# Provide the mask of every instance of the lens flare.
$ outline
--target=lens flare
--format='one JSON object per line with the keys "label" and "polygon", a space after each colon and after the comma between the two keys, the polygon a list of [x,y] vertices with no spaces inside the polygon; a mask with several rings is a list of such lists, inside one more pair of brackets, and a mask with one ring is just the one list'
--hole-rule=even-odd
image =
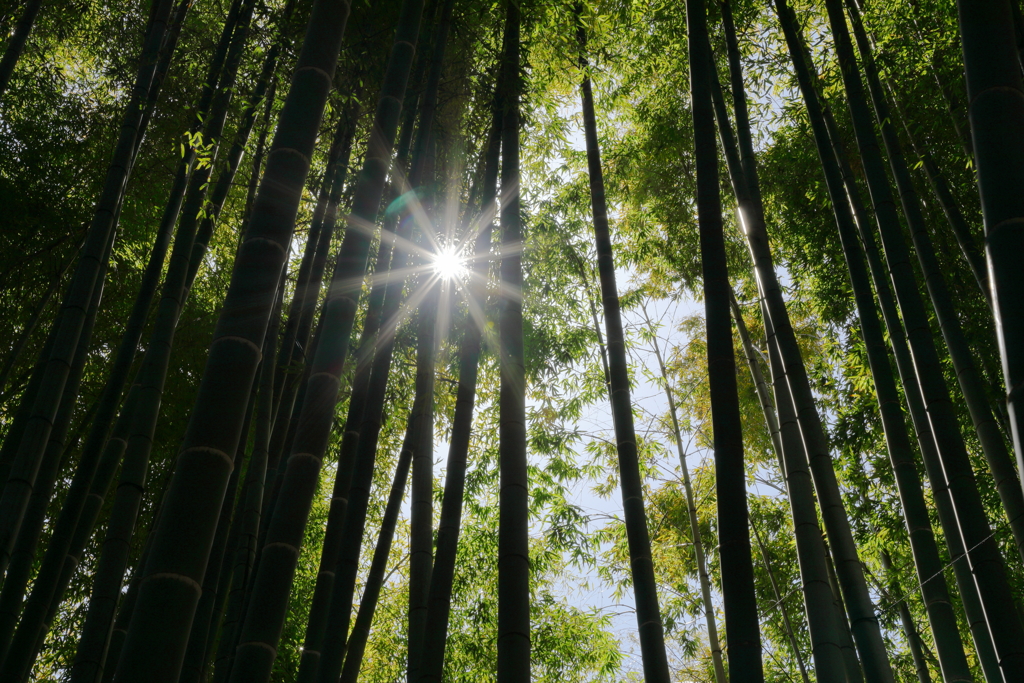
{"label": "lens flare", "polygon": [[466,276],[467,270],[465,261],[455,248],[445,247],[433,257],[433,267],[436,274],[443,280],[455,280],[462,279]]}

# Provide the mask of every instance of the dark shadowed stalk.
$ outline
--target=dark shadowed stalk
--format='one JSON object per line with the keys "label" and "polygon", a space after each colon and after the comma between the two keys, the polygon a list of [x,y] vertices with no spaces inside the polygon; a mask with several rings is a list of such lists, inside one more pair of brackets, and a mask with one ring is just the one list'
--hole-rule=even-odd
{"label": "dark shadowed stalk", "polygon": [[[89,607],[71,677],[74,682],[93,683],[101,667],[122,586],[136,520],[141,506],[164,387],[169,370],[175,330],[188,293],[188,280],[199,213],[212,164],[195,170],[189,180],[180,224],[175,238],[157,314],[138,380],[139,387],[123,462],[109,523],[94,581]],[[211,111],[204,124],[204,138],[213,142],[219,141],[224,125],[253,10],[254,2],[242,2]]]}
{"label": "dark shadowed stalk", "polygon": [[[718,510],[719,549],[726,629],[729,645],[727,654],[731,676],[746,681],[764,681],[751,548],[749,536],[745,470],[730,309],[731,286],[728,279],[719,182],[719,166],[712,101],[712,57],[708,38],[706,9],[703,0],[686,0],[692,102],[697,191],[697,207],[707,338],[707,362],[711,402]],[[668,680],[667,666],[665,673],[659,680]],[[622,373],[625,384],[626,371],[623,367]]]}
{"label": "dark shadowed stalk", "polygon": [[369,570],[364,585],[359,608],[348,643],[347,652],[340,680],[343,683],[356,683],[358,675],[380,593],[387,574],[387,563],[396,526],[399,517],[410,466],[414,453],[408,438],[411,433],[407,433],[407,437],[400,452],[392,485],[382,518],[380,531]]}
{"label": "dark shadowed stalk", "polygon": [[958,525],[978,589],[1001,668],[1012,680],[1024,667],[1024,629],[1017,614],[1002,559],[991,533],[948,390],[943,377],[937,351],[928,324],[923,302],[911,267],[909,251],[905,242],[875,132],[870,109],[865,97],[840,0],[825,0],[855,132],[881,238],[898,302],[905,322],[925,404],[942,460],[942,467],[951,492]]}
{"label": "dark shadowed stalk", "polygon": [[845,670],[840,643],[840,626],[833,608],[833,595],[828,578],[827,559],[821,537],[812,481],[795,411],[777,345],[771,341],[774,337],[771,320],[762,307],[776,404],[778,412],[782,467],[782,472],[787,485],[806,616],[816,677],[818,681],[845,681]]}
{"label": "dark shadowed stalk", "polygon": [[115,220],[136,150],[136,145],[145,114],[145,106],[153,80],[171,6],[171,0],[159,0],[145,34],[138,71],[123,118],[114,154],[108,167],[100,197],[66,297],[54,325],[59,329],[29,417],[0,500],[0,571],[5,570],[28,503],[61,399],[75,350],[80,343],[88,345],[90,339],[82,335],[89,304],[95,288],[102,285],[101,274],[107,244],[115,230]]}
{"label": "dark shadowed stalk", "polygon": [[[479,231],[475,242],[470,281],[466,287],[468,308],[459,357],[459,379],[446,470],[444,496],[441,509],[429,593],[423,656],[419,679],[423,683],[440,683],[442,679],[458,544],[461,526],[462,510],[482,341],[484,319],[482,313],[485,307],[498,176],[502,118],[500,95],[496,92],[484,159],[480,207],[479,213],[472,222]],[[358,659],[353,659],[358,646],[355,639],[360,627],[360,613],[353,628],[353,637],[342,678],[347,683],[354,683],[355,678],[345,679],[346,672],[350,672],[349,660],[353,661],[352,668],[358,671]],[[475,210],[471,202],[466,213]]]}
{"label": "dark shadowed stalk", "polygon": [[654,326],[644,305],[643,310],[646,324],[652,335],[652,342],[668,402],[673,434],[681,469],[689,525],[694,548],[694,554],[701,591],[705,619],[715,676],[716,683],[728,683],[722,655],[722,646],[719,638],[712,598],[710,578],[708,574],[704,546],[700,533],[698,516],[689,473],[675,399]]}
{"label": "dark shadowed stalk", "polygon": [[[497,322],[500,374],[499,413],[499,465],[498,598],[497,683],[527,683],[530,679],[530,606],[528,533],[529,519],[525,393],[526,376],[524,364],[521,254],[524,242],[520,214],[520,100],[522,89],[520,68],[521,12],[517,0],[507,0],[503,44],[502,73],[502,137],[499,292]],[[661,676],[648,680],[661,681]]]}
{"label": "dark shadowed stalk", "polygon": [[[390,267],[390,245],[382,241],[378,249],[374,271],[374,281],[368,301],[358,352],[355,357],[355,370],[333,488],[318,572],[306,628],[297,681],[310,682],[316,679],[335,579],[335,572],[341,540],[340,536],[347,508],[354,452],[359,440],[359,426],[363,417],[370,378],[370,364],[365,352],[368,344],[371,351],[380,327],[381,308],[383,304],[385,282],[378,280]],[[411,141],[411,126],[405,126],[399,136],[397,155],[392,169],[392,178],[403,173]],[[386,218],[383,229],[388,231],[390,218]],[[406,103],[410,100],[407,92]]]}
{"label": "dark shadowed stalk", "polygon": [[[370,301],[373,325],[380,325],[379,337],[368,324],[361,339],[357,367],[360,373],[368,372],[369,380],[359,397],[366,403],[359,426],[347,426],[342,456],[346,469],[339,468],[339,477],[346,476],[348,491],[346,511],[338,543],[330,608],[324,628],[324,648],[317,680],[335,682],[340,675],[345,655],[359,561],[386,395],[386,390],[395,343],[395,333],[407,311],[415,310],[427,292],[419,288],[403,305],[402,293],[411,257],[407,245],[411,240],[415,221],[406,208],[406,201],[413,201],[414,193],[428,170],[426,153],[432,137],[445,43],[438,40],[442,28],[439,24],[435,29],[431,57],[420,61],[432,65],[420,98],[419,109],[420,122],[407,185],[412,188],[401,200],[393,203],[385,219],[374,285]],[[392,188],[398,188],[405,184],[399,166],[392,174]],[[414,113],[407,110],[404,125],[411,135]]]}
{"label": "dark shadowed stalk", "polygon": [[[784,375],[796,415],[822,516],[836,562],[836,571],[852,621],[851,625],[860,658],[869,681],[887,683],[893,680],[893,675],[844,504],[837,481],[828,442],[778,280],[766,230],[748,122],[738,137],[741,154],[748,162],[744,167],[743,178],[734,182],[743,230],[774,335],[770,342],[777,345],[784,367],[773,369],[773,377],[779,379]],[[734,108],[741,113],[739,121],[746,121],[746,102],[742,78],[733,81]],[[730,69],[734,77],[741,77],[740,69]],[[730,127],[720,126],[723,137]]]}
{"label": "dark shadowed stalk", "polygon": [[[26,513],[25,524],[14,545],[11,563],[4,581],[4,590],[0,596],[0,663],[6,659],[28,581],[33,568],[36,550],[42,531],[51,496],[59,471],[76,405],[74,398],[78,393],[89,354],[89,345],[79,345],[72,360],[68,381],[64,390],[66,395],[58,410],[41,465],[36,487],[33,491]],[[84,333],[91,334],[102,298],[102,284],[94,291],[83,329]],[[107,252],[101,272],[101,283],[109,263],[111,240],[108,244]]]}
{"label": "dark shadowed stalk", "polygon": [[[223,561],[221,584],[218,590],[220,602],[212,617],[216,620],[223,616],[223,626],[221,630],[214,681],[224,681],[229,674],[243,600],[257,552],[256,544],[261,520],[260,515],[264,490],[273,417],[275,386],[278,325],[280,318],[281,296],[284,291],[279,291],[278,310],[273,313],[264,344],[264,356],[261,360],[256,421],[252,450],[230,533],[229,550]],[[211,629],[205,654],[207,662],[212,654],[213,639],[217,629]]]}
{"label": "dark shadowed stalk", "polygon": [[892,171],[930,298],[974,427],[991,472],[1019,554],[1024,559],[1024,496],[1009,452],[993,413],[943,275],[932,242],[899,140],[871,52],[871,48],[856,8],[851,2],[848,6],[874,108]]}
{"label": "dark shadowed stalk", "polygon": [[754,346],[740,308],[733,293],[730,297],[730,303],[734,319],[754,385],[756,393],[776,455],[779,460],[780,472],[785,470],[782,459],[782,446],[779,422],[766,380],[760,366],[759,358],[761,354]]}
{"label": "dark shadowed stalk", "polygon": [[312,9],[306,37],[300,54],[245,239],[236,258],[231,283],[223,305],[189,425],[164,502],[151,554],[146,567],[115,678],[119,681],[177,681],[199,595],[199,585],[205,571],[242,424],[282,268],[286,260],[302,190],[333,75],[348,14],[348,3],[317,0]]}
{"label": "dark shadowed stalk", "polygon": [[830,554],[827,539],[821,534],[828,559],[827,565],[829,580],[833,595],[833,608],[836,614],[837,622],[841,625],[840,638],[840,645],[843,654],[847,683],[864,683],[864,676],[857,654],[849,624],[850,622],[836,574],[833,559]]}
{"label": "dark shadowed stalk", "polygon": [[422,0],[404,1],[373,125],[369,150],[354,193],[353,209],[321,316],[321,339],[310,369],[310,374],[294,440],[281,478],[281,492],[268,523],[267,539],[262,550],[240,636],[230,681],[268,680],[287,611],[288,597],[298,558],[298,554],[334,416],[334,409],[364,276],[373,227],[379,209],[410,68],[413,60],[422,10]]}
{"label": "dark shadowed stalk", "polygon": [[11,77],[42,5],[43,0],[29,0],[8,42],[2,58],[0,58],[0,101],[9,84]]}
{"label": "dark shadowed stalk", "polygon": [[1024,154],[1024,87],[1009,14],[1011,3],[1006,0],[986,0],[978,2],[957,2],[964,55],[971,127],[978,172],[978,187],[985,226],[985,250],[988,261],[996,330],[1007,389],[1007,404],[1019,471],[1024,472],[1024,411],[1020,406],[1021,386],[1024,382],[1024,275],[1016,258],[1024,249],[1024,170],[1021,164]]}
{"label": "dark shadowed stalk", "polygon": [[970,671],[956,625],[956,618],[942,572],[942,564],[933,533],[920,479],[885,341],[871,289],[871,285],[849,198],[844,187],[842,174],[811,79],[808,64],[797,36],[786,24],[787,40],[792,39],[793,62],[803,94],[833,210],[853,292],[891,465],[895,477],[925,606],[948,681],[970,681]]}
{"label": "dark shadowed stalk", "polygon": [[[234,467],[222,508],[208,568],[204,578],[203,591],[194,621],[179,683],[199,683],[207,679],[206,670],[212,650],[212,643],[225,603],[226,594],[230,587],[233,553],[229,553],[228,543],[233,521],[232,512],[235,507],[238,479],[249,433],[249,420],[253,413],[257,396],[257,386],[255,382],[250,397],[250,402],[235,457]],[[274,371],[276,364],[277,345],[287,272],[287,268],[282,271],[277,301],[273,310],[264,341],[259,375],[260,379],[258,390],[266,395],[271,405],[269,411],[266,405],[260,403],[252,455],[247,466],[247,471],[255,466],[257,477],[261,469],[265,474],[266,444],[269,427],[269,417],[266,413],[272,412]],[[245,499],[239,499],[239,506],[244,505]]]}
{"label": "dark shadowed stalk", "polygon": [[[422,663],[433,560],[434,426],[434,400],[438,341],[437,318],[442,285],[427,256],[415,259],[420,262],[419,288],[427,290],[417,312],[417,364],[414,385],[414,399],[409,428],[413,453],[411,483],[409,583],[408,600],[408,645],[407,678],[412,683],[418,680]],[[413,188],[423,189],[422,213],[428,223],[420,226],[419,244],[428,254],[436,240],[432,223],[445,212],[438,205],[436,193],[436,145],[433,122],[421,121],[416,142],[416,151],[424,169],[413,168]],[[454,0],[443,0],[433,35],[429,82],[425,95],[433,98],[440,82],[454,4]]]}
{"label": "dark shadowed stalk", "polygon": [[[38,631],[51,602],[59,603],[89,537],[121,456],[132,414],[131,409],[123,411],[118,419],[123,424],[113,432],[120,435],[109,443],[107,436],[135,354],[149,308],[158,283],[174,221],[165,221],[161,225],[136,300],[105,388],[98,411],[50,541],[30,598],[38,607],[29,620],[27,608],[23,629]],[[214,219],[229,189],[254,121],[256,106],[266,93],[268,81],[274,71],[282,39],[278,38],[265,60],[262,73],[250,98],[228,158],[228,168],[220,174],[195,241],[200,242],[208,231],[207,224]],[[188,282],[190,287],[202,258],[196,259],[196,245],[189,268]],[[294,2],[289,2],[283,11],[282,24]],[[204,92],[197,110],[206,111]],[[174,22],[177,27],[183,17],[180,13]]]}

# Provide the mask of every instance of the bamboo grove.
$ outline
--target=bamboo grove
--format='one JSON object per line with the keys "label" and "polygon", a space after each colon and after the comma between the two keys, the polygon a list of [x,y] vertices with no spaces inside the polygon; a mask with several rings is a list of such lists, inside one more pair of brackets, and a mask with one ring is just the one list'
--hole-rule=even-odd
{"label": "bamboo grove", "polygon": [[1024,680],[1024,268],[1024,16],[1016,0],[641,0],[113,0],[25,0],[0,7],[0,674],[0,683],[451,681],[1011,682]]}

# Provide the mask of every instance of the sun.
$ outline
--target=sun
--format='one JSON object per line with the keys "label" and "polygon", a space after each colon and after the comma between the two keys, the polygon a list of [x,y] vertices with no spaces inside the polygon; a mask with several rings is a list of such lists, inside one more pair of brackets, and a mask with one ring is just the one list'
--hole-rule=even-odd
{"label": "sun", "polygon": [[435,273],[443,280],[457,280],[465,277],[467,270],[465,260],[461,257],[456,249],[449,247],[443,247],[433,258],[433,268]]}

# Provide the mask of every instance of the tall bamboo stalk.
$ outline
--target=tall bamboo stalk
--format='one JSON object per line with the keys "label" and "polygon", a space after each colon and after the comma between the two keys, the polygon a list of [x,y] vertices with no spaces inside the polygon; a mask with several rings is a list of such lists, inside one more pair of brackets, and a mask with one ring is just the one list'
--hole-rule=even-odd
{"label": "tall bamboo stalk", "polygon": [[0,58],[0,101],[9,84],[11,77],[43,3],[43,0],[29,0],[17,24],[13,33],[9,39],[2,58]]}
{"label": "tall bamboo stalk", "polygon": [[728,683],[722,655],[722,646],[719,638],[711,589],[711,582],[708,574],[704,546],[700,533],[699,522],[678,418],[677,407],[664,360],[652,322],[644,305],[643,310],[646,324],[652,333],[652,342],[668,403],[674,439],[681,470],[689,525],[693,542],[694,554],[701,591],[705,619],[716,683]]}
{"label": "tall bamboo stalk", "polygon": [[856,63],[841,4],[838,0],[826,0],[827,7],[855,132],[889,269],[907,329],[923,395],[942,460],[942,466],[951,490],[958,525],[977,585],[1000,664],[1005,673],[1024,670],[1024,629],[1017,614],[1000,555],[991,534],[948,391],[942,376],[938,356],[910,264],[908,249],[902,235],[899,221]]}
{"label": "tall bamboo stalk", "polygon": [[1018,470],[1024,475],[1024,411],[1020,406],[1020,387],[1024,377],[1024,277],[1015,258],[1024,248],[1024,170],[1019,161],[1024,153],[1024,89],[1009,0],[984,0],[979,2],[957,2],[966,79],[971,138],[976,155],[977,176],[985,230],[985,240],[997,332],[1003,364],[1008,409]]}
{"label": "tall bamboo stalk", "polygon": [[846,676],[840,642],[840,625],[832,606],[834,597],[829,582],[826,556],[820,533],[812,480],[796,415],[777,344],[771,343],[773,336],[772,321],[761,305],[768,345],[769,361],[778,415],[782,468],[788,491],[807,622],[816,677],[818,681],[844,681]]}
{"label": "tall bamboo stalk", "polygon": [[145,34],[139,68],[123,118],[114,154],[108,167],[100,198],[59,317],[57,339],[46,365],[43,378],[0,501],[0,571],[5,570],[26,509],[70,369],[70,363],[79,344],[88,344],[90,340],[82,335],[85,319],[94,288],[99,286],[106,245],[115,228],[115,216],[123,196],[144,116],[171,7],[171,0],[159,0]]}
{"label": "tall bamboo stalk", "polygon": [[722,582],[726,629],[729,636],[728,659],[731,676],[751,681],[764,680],[748,521],[744,459],[729,299],[731,290],[727,269],[718,174],[719,164],[715,138],[715,123],[712,102],[712,75],[713,63],[708,36],[706,9],[703,0],[686,0],[687,24],[690,40],[689,56],[697,187],[697,205],[707,337],[707,364],[711,399]]}
{"label": "tall bamboo stalk", "polygon": [[793,62],[804,97],[831,201],[855,300],[891,464],[896,481],[926,610],[934,632],[947,680],[970,680],[971,675],[957,629],[955,615],[941,570],[942,566],[934,536],[903,413],[872,291],[848,196],[844,188],[842,174],[810,76],[810,71],[797,35],[792,33]]}
{"label": "tall bamboo stalk", "polygon": [[[643,481],[640,473],[624,330],[621,315],[597,130],[595,109],[586,51],[586,33],[581,16],[577,34],[581,52],[580,62],[583,73],[581,93],[591,201],[602,302],[606,330],[609,367],[609,391],[619,466],[619,473],[640,644],[645,678],[649,681],[669,681],[669,675],[663,630],[643,495]],[[753,601],[752,570],[747,577],[743,573],[743,537],[729,535],[738,528],[727,520],[719,520],[727,524],[722,537],[735,540],[722,540],[723,578],[730,591],[739,586],[741,592],[729,596],[727,606],[742,610],[751,606],[742,602],[746,597]],[[756,678],[754,666],[760,666],[760,645],[754,605],[754,631],[741,615],[731,622],[730,661],[737,669]],[[757,648],[756,664],[745,651],[751,645]],[[720,483],[725,481],[723,473],[729,466],[723,459],[719,471]],[[721,488],[717,494],[731,498],[735,491]],[[750,578],[750,595],[743,594],[745,578]],[[699,3],[700,26],[704,27],[703,3]],[[745,507],[735,512],[743,516],[742,524],[745,532]],[[692,31],[694,18],[687,11]],[[738,457],[742,473],[742,451]],[[721,668],[721,653],[716,664]],[[583,7],[577,4],[577,16]],[[732,604],[737,597],[741,602]]]}
{"label": "tall bamboo stalk", "polygon": [[[423,271],[419,275],[420,287],[428,289],[418,310],[417,359],[414,400],[410,423],[413,451],[411,485],[407,679],[413,683],[418,680],[422,663],[433,561],[434,425],[434,399],[438,338],[437,322],[441,283],[428,258],[421,257]],[[437,174],[435,122],[427,120],[427,116],[434,118],[435,103],[421,121],[416,146],[425,169],[413,169],[414,188],[423,188],[424,206],[416,212],[424,216],[428,224],[420,226],[419,245],[428,253],[436,242],[433,226],[429,224],[440,213],[436,193]],[[429,77],[425,94],[436,101],[451,22],[454,0],[445,0],[441,5],[434,33]]]}
{"label": "tall bamboo stalk", "polygon": [[331,83],[349,8],[346,2],[333,3],[317,0],[313,5],[307,33],[264,174],[245,241],[240,248],[182,450],[165,499],[152,550],[114,680],[177,680],[199,594],[199,584],[206,568],[218,516],[232,466],[231,457],[237,447],[247,401],[286,256],[315,138]]}
{"label": "tall bamboo stalk", "polygon": [[1024,559],[1024,495],[1003,436],[993,415],[988,399],[942,273],[900,143],[873,58],[871,48],[855,5],[850,1],[848,7],[876,115],[892,171],[930,298],[976,433],[994,479],[1019,555]]}
{"label": "tall bamboo stalk", "polygon": [[[846,512],[832,463],[828,443],[778,281],[774,267],[757,186],[756,166],[749,131],[744,131],[739,140],[743,156],[750,159],[744,174],[746,182],[734,183],[740,208],[743,229],[775,337],[772,343],[778,345],[786,380],[797,416],[825,526],[836,561],[836,569],[852,622],[851,627],[868,681],[891,681],[893,676]],[[746,104],[742,80],[733,83],[735,109],[745,112]]]}
{"label": "tall bamboo stalk", "polygon": [[[502,66],[502,140],[500,232],[501,239],[497,325],[499,345],[500,385],[499,398],[499,485],[497,683],[527,683],[530,679],[530,607],[528,529],[529,523],[525,389],[526,377],[524,361],[521,252],[524,239],[520,219],[520,170],[521,10],[517,0],[506,0]],[[649,681],[661,681],[660,676]]]}
{"label": "tall bamboo stalk", "polygon": [[409,71],[413,59],[422,10],[422,0],[404,1],[375,118],[365,165],[356,186],[352,213],[321,317],[323,339],[314,358],[294,442],[281,479],[281,493],[268,524],[267,538],[255,577],[230,681],[267,680],[287,610],[288,594],[333,419],[334,405],[340,386],[340,376],[347,351],[367,259],[370,237],[382,195]]}
{"label": "tall bamboo stalk", "polygon": [[410,467],[413,457],[413,451],[406,442],[400,452],[392,485],[381,521],[380,531],[364,586],[359,608],[348,643],[347,651],[340,679],[341,683],[355,683],[358,679],[358,675],[380,593],[387,575],[387,565],[394,533],[400,513]]}
{"label": "tall bamboo stalk", "polygon": [[[459,381],[446,469],[444,496],[441,511],[428,599],[427,627],[423,649],[423,659],[419,681],[423,683],[439,683],[442,679],[461,521],[466,474],[482,342],[486,297],[499,166],[502,116],[499,84],[496,88],[491,125],[486,145],[480,194],[480,211],[470,224],[478,232],[474,246],[473,262],[467,292],[467,314],[459,356]],[[467,214],[472,215],[474,208],[471,201],[467,208]],[[349,660],[357,646],[354,641],[350,648]],[[347,661],[342,680],[350,666]],[[358,615],[354,632],[360,625]]]}

